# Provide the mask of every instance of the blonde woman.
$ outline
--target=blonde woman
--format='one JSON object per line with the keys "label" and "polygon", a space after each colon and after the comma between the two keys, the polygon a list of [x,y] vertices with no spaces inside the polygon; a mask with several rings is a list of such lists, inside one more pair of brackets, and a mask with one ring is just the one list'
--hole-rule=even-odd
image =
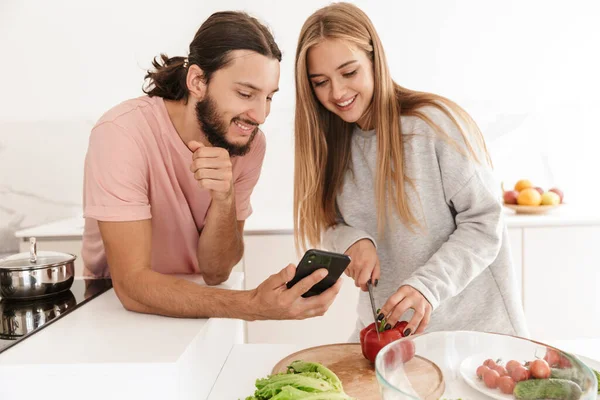
{"label": "blonde woman", "polygon": [[358,330],[373,321],[366,284],[373,281],[376,303],[381,309],[378,319],[386,318],[388,329],[401,319],[409,321],[404,334],[444,330],[477,330],[528,336],[513,269],[500,200],[499,185],[495,180],[484,140],[474,121],[458,105],[438,95],[405,89],[392,80],[380,39],[368,16],[356,6],[346,3],[337,3],[319,10],[309,17],[301,31],[296,55],[295,166],[295,231],[298,247],[321,246],[351,255],[352,262],[346,272],[362,290],[359,301],[357,330],[352,340],[358,340]]}

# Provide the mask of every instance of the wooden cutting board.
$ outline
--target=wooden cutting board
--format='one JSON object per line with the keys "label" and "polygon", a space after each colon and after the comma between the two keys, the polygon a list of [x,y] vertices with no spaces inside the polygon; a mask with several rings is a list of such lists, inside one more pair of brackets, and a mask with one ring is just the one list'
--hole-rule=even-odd
{"label": "wooden cutting board", "polygon": [[[317,362],[324,365],[335,373],[341,381],[346,394],[360,400],[381,400],[380,390],[376,379],[374,367],[362,354],[360,343],[345,343],[320,346],[305,349],[290,355],[278,362],[273,369],[272,373],[287,372],[287,366],[297,359],[310,362]],[[431,400],[440,398],[445,388],[442,372],[436,364],[420,356],[416,356],[405,364],[405,371],[414,389],[422,399]]]}

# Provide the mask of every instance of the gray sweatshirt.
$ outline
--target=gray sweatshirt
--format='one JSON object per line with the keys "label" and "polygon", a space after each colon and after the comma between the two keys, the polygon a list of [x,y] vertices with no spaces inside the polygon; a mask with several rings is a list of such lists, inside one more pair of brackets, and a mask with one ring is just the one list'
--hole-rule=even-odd
{"label": "gray sweatshirt", "polygon": [[[376,307],[380,308],[401,285],[409,285],[421,292],[434,308],[426,331],[472,330],[529,336],[513,269],[506,227],[503,218],[500,184],[496,181],[483,153],[478,151],[479,163],[460,152],[422,120],[415,117],[401,117],[404,144],[405,174],[413,180],[416,191],[406,185],[411,208],[422,228],[417,227],[412,231],[404,225],[395,213],[387,216],[386,229],[381,238],[378,234],[375,191],[377,150],[377,136],[375,131],[354,130],[352,141],[351,167],[345,174],[342,190],[337,199],[341,219],[338,224],[325,232],[322,240],[324,248],[343,253],[359,239],[368,238],[375,243],[381,267],[381,276],[374,293]],[[431,106],[423,110],[434,121],[465,150],[464,142],[458,130],[443,113]],[[349,341],[358,341],[358,331],[373,321],[368,294],[362,291],[359,296],[357,329]],[[410,319],[413,310],[409,310],[402,319]]]}

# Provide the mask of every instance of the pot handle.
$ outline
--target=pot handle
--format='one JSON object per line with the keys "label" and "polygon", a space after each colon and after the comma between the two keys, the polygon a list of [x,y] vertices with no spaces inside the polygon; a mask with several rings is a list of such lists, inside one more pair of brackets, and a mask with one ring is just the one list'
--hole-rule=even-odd
{"label": "pot handle", "polygon": [[31,237],[30,240],[30,260],[28,260],[32,263],[36,263],[37,261],[37,248],[36,239],[35,237]]}

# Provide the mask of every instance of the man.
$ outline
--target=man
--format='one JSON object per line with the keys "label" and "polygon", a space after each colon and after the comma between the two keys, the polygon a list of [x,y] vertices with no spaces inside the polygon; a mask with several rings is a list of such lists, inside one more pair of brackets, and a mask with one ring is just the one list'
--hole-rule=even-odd
{"label": "man", "polygon": [[324,270],[317,271],[290,289],[284,285],[294,277],[295,269],[292,264],[269,278],[253,291],[234,291],[198,285],[171,275],[185,273],[201,274],[208,285],[216,285],[225,281],[242,256],[244,220],[251,214],[250,196],[259,176],[265,151],[265,135],[257,128],[268,116],[273,95],[278,89],[281,53],[268,29],[246,13],[220,12],[209,17],[199,29],[190,45],[189,58],[161,56],[162,62],[153,61],[154,71],[148,71],[149,83],[145,90],[146,96],[124,102],[104,114],[92,130],[85,162],[84,200],[85,225],[82,254],[86,276],[111,276],[116,293],[125,308],[132,311],[179,317],[225,317],[249,320],[272,319],[301,319],[324,314],[340,289],[341,281],[323,294],[305,299],[300,296],[327,274]]}

